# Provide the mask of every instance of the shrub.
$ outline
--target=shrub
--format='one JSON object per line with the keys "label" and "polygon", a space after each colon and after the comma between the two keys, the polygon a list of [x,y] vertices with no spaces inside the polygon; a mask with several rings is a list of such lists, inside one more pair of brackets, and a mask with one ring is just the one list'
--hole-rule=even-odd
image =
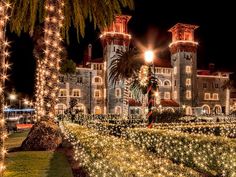
{"label": "shrub", "polygon": [[119,177],[128,176],[135,176],[139,177],[144,176],[152,177],[157,176],[167,176],[165,177],[174,176],[190,176],[192,177],[199,176],[199,174],[191,169],[178,165],[174,164],[169,160],[157,158],[155,155],[151,155],[146,151],[136,147],[131,143],[121,138],[117,138],[112,136],[107,136],[99,134],[97,131],[83,127],[79,125],[73,124],[65,124],[65,135],[74,146],[75,150],[75,159],[79,159],[80,165],[84,167],[88,171],[90,176],[106,176],[111,177],[115,176]]}
{"label": "shrub", "polygon": [[236,142],[227,138],[221,137],[201,135],[196,135],[184,133],[168,130],[148,129],[140,128],[136,128],[127,130],[127,138],[132,142],[153,152],[159,156],[170,159],[176,162],[185,164],[187,166],[192,167],[200,171],[214,175],[220,176],[235,177],[236,173]]}
{"label": "shrub", "polygon": [[154,111],[153,114],[154,118],[155,116],[155,122],[158,123],[163,123],[178,122],[180,121],[180,118],[184,116],[184,114],[183,110],[176,110],[173,112],[169,110],[165,110],[161,112],[157,111]]}

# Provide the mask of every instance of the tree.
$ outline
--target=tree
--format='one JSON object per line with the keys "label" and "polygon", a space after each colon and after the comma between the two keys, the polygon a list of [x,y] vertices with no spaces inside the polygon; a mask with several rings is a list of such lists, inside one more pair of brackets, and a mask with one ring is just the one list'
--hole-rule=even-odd
{"label": "tree", "polygon": [[7,48],[9,47],[9,43],[7,41],[5,36],[6,26],[7,21],[9,17],[8,16],[10,5],[6,2],[8,1],[0,0],[0,175],[1,177],[4,169],[4,164],[5,154],[6,152],[4,146],[4,142],[6,137],[5,126],[4,114],[5,96],[4,88],[5,86],[5,81],[7,78],[7,70],[9,66],[7,62],[7,59],[9,55]]}
{"label": "tree", "polygon": [[60,73],[66,75],[68,79],[69,75],[70,75],[75,73],[76,71],[76,63],[72,60],[63,60],[61,64]]}
{"label": "tree", "polygon": [[120,80],[124,82],[124,87],[123,106],[124,107],[123,114],[124,116],[128,115],[128,99],[129,95],[130,85],[133,81],[135,81],[139,71],[143,63],[143,61],[137,49],[136,48],[132,48],[129,50],[125,51],[121,50],[117,50],[116,53],[112,59],[110,66],[109,80],[115,85]]}

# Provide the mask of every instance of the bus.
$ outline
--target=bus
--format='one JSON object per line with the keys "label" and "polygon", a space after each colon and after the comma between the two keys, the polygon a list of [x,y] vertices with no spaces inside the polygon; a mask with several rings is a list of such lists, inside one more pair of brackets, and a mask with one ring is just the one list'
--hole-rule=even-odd
{"label": "bus", "polygon": [[25,129],[30,129],[33,125],[35,121],[34,118],[35,110],[30,108],[24,109],[18,109],[10,108],[6,108],[5,110],[4,108],[4,113],[6,122],[7,130],[10,131],[14,130],[15,131]]}

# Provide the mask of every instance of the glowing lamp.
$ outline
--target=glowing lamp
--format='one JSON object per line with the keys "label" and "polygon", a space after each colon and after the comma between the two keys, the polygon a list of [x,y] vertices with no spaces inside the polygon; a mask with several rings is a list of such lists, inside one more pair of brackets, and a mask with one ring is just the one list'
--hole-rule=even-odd
{"label": "glowing lamp", "polygon": [[153,51],[149,50],[144,53],[145,60],[148,64],[149,63],[153,62],[154,55]]}
{"label": "glowing lamp", "polygon": [[16,97],[18,97],[14,94],[10,94],[9,97],[10,100],[16,100]]}

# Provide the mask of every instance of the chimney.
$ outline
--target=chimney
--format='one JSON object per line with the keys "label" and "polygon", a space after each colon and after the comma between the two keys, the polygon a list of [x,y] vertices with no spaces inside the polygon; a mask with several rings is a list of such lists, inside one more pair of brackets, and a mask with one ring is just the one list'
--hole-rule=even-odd
{"label": "chimney", "polygon": [[92,56],[92,44],[89,44],[88,47],[88,60],[91,60]]}

